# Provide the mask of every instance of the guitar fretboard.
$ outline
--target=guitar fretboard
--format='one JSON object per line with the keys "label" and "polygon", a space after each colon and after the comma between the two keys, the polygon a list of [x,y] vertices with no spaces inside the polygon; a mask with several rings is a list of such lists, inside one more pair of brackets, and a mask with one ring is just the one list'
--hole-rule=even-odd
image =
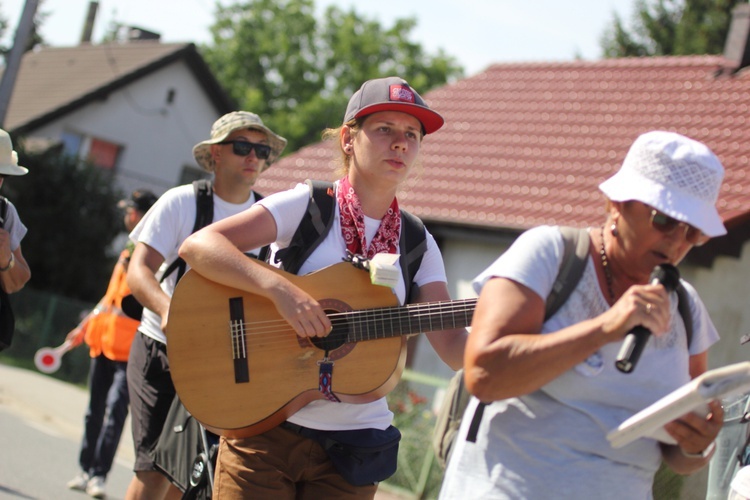
{"label": "guitar fretboard", "polygon": [[347,342],[354,342],[379,339],[412,334],[468,327],[471,323],[477,298],[451,301],[412,304],[405,306],[369,309],[350,312],[336,313],[329,316],[335,328],[340,324],[346,323],[348,330]]}

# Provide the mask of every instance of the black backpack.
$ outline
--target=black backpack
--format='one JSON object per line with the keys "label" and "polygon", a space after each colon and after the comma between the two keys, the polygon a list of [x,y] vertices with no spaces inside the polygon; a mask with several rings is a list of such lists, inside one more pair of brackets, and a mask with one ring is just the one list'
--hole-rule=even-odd
{"label": "black backpack", "polygon": [[[306,182],[311,190],[307,209],[288,247],[278,250],[275,256],[275,263],[281,263],[281,269],[296,275],[305,261],[325,238],[333,223],[335,202],[334,183],[307,179]],[[399,259],[406,287],[406,303],[411,297],[413,280],[421,264],[422,258],[427,246],[424,225],[420,219],[404,210],[400,210],[402,227],[399,245],[403,253]]]}
{"label": "black backpack", "polygon": [[[562,263],[550,293],[545,301],[545,321],[555,314],[567,300],[582,276],[589,253],[590,239],[587,230],[561,226],[559,229],[563,237],[564,247]],[[445,467],[449,458],[458,431],[471,395],[465,387],[462,368],[453,377],[449,383],[440,410],[438,411],[435,428],[433,432],[433,449],[440,464]],[[675,290],[678,296],[678,309],[685,325],[688,347],[692,341],[693,327],[689,306],[689,299],[683,286],[679,284]],[[478,430],[486,403],[479,402],[467,435],[467,441],[475,442]]]}
{"label": "black backpack", "polygon": [[[192,182],[194,188],[196,203],[196,215],[193,229],[193,233],[213,222],[213,210],[214,206],[213,199],[213,187],[211,181],[207,179],[200,179]],[[184,275],[186,268],[186,263],[181,257],[177,257],[167,268],[164,272],[160,280],[162,281],[176,270],[178,270],[177,281]],[[263,198],[259,193],[252,191],[255,196],[256,202]],[[261,256],[265,256],[268,250],[265,246],[261,251]]]}

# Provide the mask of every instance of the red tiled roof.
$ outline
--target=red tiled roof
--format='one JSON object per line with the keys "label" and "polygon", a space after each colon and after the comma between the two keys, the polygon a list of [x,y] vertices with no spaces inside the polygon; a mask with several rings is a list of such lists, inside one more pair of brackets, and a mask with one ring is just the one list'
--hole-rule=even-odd
{"label": "red tiled roof", "polygon": [[[596,186],[616,171],[634,139],[643,132],[656,129],[676,131],[705,143],[721,158],[727,172],[718,205],[725,221],[750,213],[750,197],[743,193],[746,177],[750,177],[749,147],[750,72],[719,74],[730,63],[720,55],[611,59],[592,62],[497,64],[477,75],[429,92],[424,96],[429,105],[444,116],[447,124],[439,131],[425,138],[422,149],[423,170],[415,186],[398,195],[401,205],[427,221],[499,229],[523,229],[542,224],[566,224],[578,226],[601,223],[604,213],[604,199]],[[315,144],[282,159],[262,176],[257,188],[266,195],[308,178],[332,179],[334,153],[330,144]]]}

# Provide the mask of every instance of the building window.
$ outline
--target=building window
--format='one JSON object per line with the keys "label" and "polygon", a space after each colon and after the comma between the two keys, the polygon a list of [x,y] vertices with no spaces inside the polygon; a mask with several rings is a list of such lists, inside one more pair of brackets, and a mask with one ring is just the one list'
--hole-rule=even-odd
{"label": "building window", "polygon": [[121,147],[115,144],[96,138],[91,139],[87,158],[92,164],[106,170],[114,171],[121,148]]}
{"label": "building window", "polygon": [[83,141],[83,135],[71,132],[64,132],[61,137],[61,141],[63,146],[63,153],[68,156],[78,158],[81,150],[81,146]]}
{"label": "building window", "polygon": [[100,168],[110,171],[114,171],[117,165],[118,159],[123,149],[121,146],[105,140],[71,131],[64,131],[61,136],[61,140],[63,147],[63,153],[69,156],[86,161]]}

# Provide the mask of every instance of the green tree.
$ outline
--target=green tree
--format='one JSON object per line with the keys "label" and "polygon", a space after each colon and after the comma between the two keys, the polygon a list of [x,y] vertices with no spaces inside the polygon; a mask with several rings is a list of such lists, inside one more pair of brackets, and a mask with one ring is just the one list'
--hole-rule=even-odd
{"label": "green tree", "polygon": [[601,36],[600,43],[604,57],[654,56],[665,55],[722,54],[731,21],[731,10],[742,0],[651,0],[636,0],[636,7],[630,30],[624,25],[619,15],[615,14],[612,23]]}
{"label": "green tree", "polygon": [[13,141],[19,154],[19,163],[30,169],[27,175],[6,180],[2,193],[14,203],[28,231],[22,243],[23,253],[31,268],[32,278],[28,285],[37,290],[48,291],[95,303],[105,292],[115,258],[109,250],[115,236],[124,229],[117,203],[123,196],[113,188],[111,176],[99,168],[79,163],[53,149],[40,154],[26,153],[14,136]]}
{"label": "green tree", "polygon": [[215,22],[211,28],[213,42],[201,48],[204,57],[218,79],[241,108],[258,113],[272,128],[280,131],[289,141],[288,152],[319,140],[323,128],[339,126],[349,97],[366,79],[394,75],[403,76],[422,93],[463,75],[463,70],[454,59],[440,50],[434,55],[427,54],[420,45],[409,41],[409,36],[417,22],[414,18],[397,20],[391,28],[385,28],[377,22],[359,15],[354,10],[344,11],[335,6],[328,7],[322,21],[315,17],[313,0],[249,0],[227,6],[218,5]]}

